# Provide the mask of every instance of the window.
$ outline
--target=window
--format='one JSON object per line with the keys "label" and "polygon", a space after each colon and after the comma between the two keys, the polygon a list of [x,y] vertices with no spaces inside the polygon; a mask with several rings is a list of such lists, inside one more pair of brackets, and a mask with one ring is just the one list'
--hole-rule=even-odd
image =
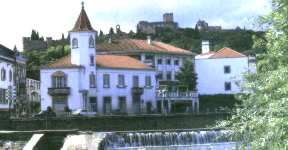
{"label": "window", "polygon": [[3,103],[1,104],[6,103],[7,103],[6,98],[6,89],[1,89],[0,87],[0,103]]}
{"label": "window", "polygon": [[166,59],[166,65],[170,65],[171,63],[171,59]]}
{"label": "window", "polygon": [[94,56],[92,55],[90,55],[90,65],[93,66],[94,66]]}
{"label": "window", "polygon": [[225,74],[229,74],[231,71],[231,70],[230,66],[224,66],[224,72]]}
{"label": "window", "polygon": [[158,59],[157,62],[157,64],[162,64],[162,59]]}
{"label": "window", "polygon": [[120,113],[126,113],[127,109],[126,98],[125,96],[122,96],[118,98],[119,102],[118,103]]}
{"label": "window", "polygon": [[172,73],[171,72],[167,72],[166,76],[167,78],[167,80],[171,80],[172,78]]}
{"label": "window", "polygon": [[72,46],[73,50],[74,48],[78,48],[78,40],[75,38],[73,38],[72,41]]}
{"label": "window", "polygon": [[90,106],[89,110],[90,108],[90,111],[95,112],[97,112],[97,97],[90,97],[89,100]]}
{"label": "window", "polygon": [[147,87],[151,87],[151,76],[146,76],[145,79],[145,86]]}
{"label": "window", "polygon": [[224,84],[225,88],[225,91],[230,91],[231,89],[231,82],[225,82],[225,86]]}
{"label": "window", "polygon": [[89,41],[89,48],[94,48],[95,47],[95,43],[93,37],[94,36],[90,36]]}
{"label": "window", "polygon": [[112,110],[111,105],[111,97],[104,97],[103,100],[104,101],[103,104],[103,113],[106,114],[110,114],[111,112],[111,108]]}
{"label": "window", "polygon": [[161,72],[160,71],[157,75],[157,80],[163,80],[163,73]]}
{"label": "window", "polygon": [[103,87],[105,88],[109,88],[110,86],[110,78],[109,74],[104,74],[103,79]]}
{"label": "window", "polygon": [[90,81],[90,88],[96,88],[96,78],[94,73],[92,71],[89,77]]}
{"label": "window", "polygon": [[67,76],[63,73],[65,72],[58,71],[52,74],[52,87],[55,88],[60,88],[67,87]]}
{"label": "window", "polygon": [[12,73],[12,71],[10,69],[9,74],[9,80],[11,83],[12,80],[12,76],[13,78]]}
{"label": "window", "polygon": [[133,76],[133,87],[139,87],[139,77],[137,76]]}
{"label": "window", "polygon": [[125,87],[125,76],[123,75],[118,75],[118,87],[121,87],[119,88],[123,87],[122,88]]}
{"label": "window", "polygon": [[178,60],[174,60],[174,65],[178,66],[179,64],[179,60],[177,59]]}
{"label": "window", "polygon": [[1,80],[4,81],[6,80],[6,71],[3,67],[1,70]]}

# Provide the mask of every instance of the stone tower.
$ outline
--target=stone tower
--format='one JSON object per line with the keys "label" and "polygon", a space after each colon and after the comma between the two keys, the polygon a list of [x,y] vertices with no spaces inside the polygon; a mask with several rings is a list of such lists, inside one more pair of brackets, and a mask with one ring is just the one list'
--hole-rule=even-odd
{"label": "stone tower", "polygon": [[166,13],[164,14],[163,15],[163,22],[167,23],[170,22],[174,22],[173,13]]}

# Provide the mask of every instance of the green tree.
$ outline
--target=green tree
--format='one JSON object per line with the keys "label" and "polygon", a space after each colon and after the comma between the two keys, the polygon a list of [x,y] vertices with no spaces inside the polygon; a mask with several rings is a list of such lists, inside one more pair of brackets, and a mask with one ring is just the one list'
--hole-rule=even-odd
{"label": "green tree", "polygon": [[260,59],[257,64],[257,74],[247,76],[248,83],[243,86],[245,90],[249,91],[249,94],[243,94],[239,95],[239,99],[243,102],[235,111],[235,113],[230,120],[222,122],[218,125],[221,127],[227,127],[233,131],[235,140],[241,141],[246,145],[250,145],[252,149],[263,149],[288,150],[288,71],[288,42],[287,44],[288,36],[288,25],[287,21],[288,15],[288,4],[287,0],[272,0],[273,10],[270,14],[260,19],[261,23],[268,25],[270,25],[270,27],[266,33],[267,44],[264,46],[267,48],[267,52],[259,56]]}
{"label": "green tree", "polygon": [[104,35],[102,30],[100,30],[99,33],[99,37],[103,37]]}
{"label": "green tree", "polygon": [[111,27],[109,31],[109,34],[110,36],[115,34],[114,31],[115,30]]}
{"label": "green tree", "polygon": [[185,60],[183,65],[180,69],[180,71],[177,75],[176,73],[176,78],[179,82],[180,85],[186,86],[189,90],[194,90],[195,92],[196,88],[196,81],[197,79],[196,74],[194,70],[194,65],[191,61],[187,60]]}
{"label": "green tree", "polygon": [[31,40],[39,40],[39,33],[37,32],[33,29],[31,33]]}

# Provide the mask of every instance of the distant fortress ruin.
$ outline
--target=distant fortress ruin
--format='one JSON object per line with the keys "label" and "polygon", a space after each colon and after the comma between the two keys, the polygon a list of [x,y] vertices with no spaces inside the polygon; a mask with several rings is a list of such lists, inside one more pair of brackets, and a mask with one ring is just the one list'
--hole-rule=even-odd
{"label": "distant fortress ruin", "polygon": [[156,29],[159,28],[167,27],[175,30],[178,29],[178,23],[174,21],[173,13],[166,13],[164,14],[163,15],[163,21],[156,22],[140,21],[137,25],[137,32],[140,32],[148,34],[154,34],[156,33]]}
{"label": "distant fortress ruin", "polygon": [[63,35],[62,38],[58,40],[53,40],[52,37],[46,37],[46,40],[42,39],[34,40],[31,39],[31,37],[24,37],[22,38],[23,46],[23,50],[26,51],[39,50],[37,51],[42,50],[46,50],[48,47],[60,45],[65,45],[69,44],[69,37],[66,38],[65,39]]}

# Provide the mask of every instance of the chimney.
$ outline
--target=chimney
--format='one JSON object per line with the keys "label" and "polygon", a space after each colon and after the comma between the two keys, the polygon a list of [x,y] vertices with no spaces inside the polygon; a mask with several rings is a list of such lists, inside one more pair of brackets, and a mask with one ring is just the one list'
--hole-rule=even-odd
{"label": "chimney", "polygon": [[203,40],[202,43],[202,54],[207,53],[210,51],[209,45],[209,41],[207,40]]}
{"label": "chimney", "polygon": [[150,46],[152,41],[151,39],[151,36],[147,36],[147,42]]}

